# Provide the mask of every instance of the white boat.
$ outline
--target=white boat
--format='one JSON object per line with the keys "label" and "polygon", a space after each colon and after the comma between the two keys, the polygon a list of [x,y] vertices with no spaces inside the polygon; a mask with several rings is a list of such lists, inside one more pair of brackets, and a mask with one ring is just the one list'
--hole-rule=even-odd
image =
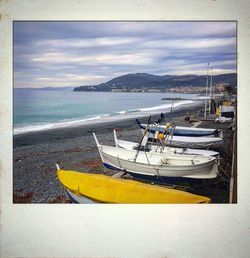
{"label": "white boat", "polygon": [[[218,156],[219,154],[219,152],[208,150],[197,149],[183,148],[178,148],[166,146],[157,145],[151,144],[150,143],[145,147],[149,150],[148,151],[161,153],[161,152],[173,154],[175,153],[178,154],[196,155],[213,156]],[[131,150],[136,150],[139,148],[139,144],[135,142],[128,141],[122,140],[118,140],[116,133],[116,130],[113,130],[114,134],[115,146],[117,147],[126,149]]]}
{"label": "white boat", "polygon": [[167,137],[166,138],[164,141],[167,146],[170,146],[182,148],[205,149],[210,148],[216,148],[220,146],[223,142],[223,139],[220,137],[193,137],[175,136],[176,135]]}
{"label": "white boat", "polygon": [[[219,137],[194,137],[174,136],[170,136],[163,140],[163,141],[166,146],[176,147],[181,148],[203,149],[213,148],[217,148],[223,143],[223,139]],[[154,134],[149,134],[149,141],[153,141],[151,140],[154,139]]]}
{"label": "white boat", "polygon": [[150,133],[154,133],[157,131],[158,131],[165,134],[170,132],[175,136],[194,137],[202,137],[206,136],[215,137],[220,136],[222,132],[220,130],[214,129],[204,128],[186,127],[182,126],[168,127],[165,125],[153,124],[149,124],[149,125],[141,123],[137,118],[136,121],[140,128],[144,130],[147,128]]}
{"label": "white boat", "polygon": [[93,133],[98,149],[100,155],[103,163],[108,168],[120,170],[125,171],[132,174],[137,174],[149,176],[164,177],[184,177],[196,179],[207,179],[216,178],[218,172],[218,168],[215,157],[198,155],[173,154],[163,153],[158,153],[130,150],[110,146],[100,145],[94,133]]}

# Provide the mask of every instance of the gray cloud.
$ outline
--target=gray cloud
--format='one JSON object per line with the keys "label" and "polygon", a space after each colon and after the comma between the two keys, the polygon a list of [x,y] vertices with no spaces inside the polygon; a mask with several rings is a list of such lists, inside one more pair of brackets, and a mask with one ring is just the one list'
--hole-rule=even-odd
{"label": "gray cloud", "polygon": [[146,72],[160,75],[167,74],[205,74],[208,61],[214,68],[214,73],[227,73],[236,71],[236,22],[231,22],[14,22],[14,87],[76,86],[96,84],[127,73]]}

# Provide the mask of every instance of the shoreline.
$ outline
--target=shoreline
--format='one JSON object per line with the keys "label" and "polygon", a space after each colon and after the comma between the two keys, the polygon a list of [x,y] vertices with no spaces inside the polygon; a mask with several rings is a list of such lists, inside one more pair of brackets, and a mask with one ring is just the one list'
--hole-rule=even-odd
{"label": "shoreline", "polygon": [[40,123],[22,124],[14,125],[13,132],[14,136],[17,135],[21,135],[30,133],[41,132],[49,130],[59,129],[64,128],[72,128],[81,126],[86,125],[94,125],[100,123],[107,123],[114,122],[122,120],[143,117],[153,115],[160,114],[161,112],[167,114],[173,110],[177,111],[181,109],[186,109],[190,108],[194,106],[198,106],[204,101],[200,99],[196,100],[185,99],[187,100],[178,101],[161,105],[149,107],[141,107],[120,111],[114,113],[94,114],[90,117],[81,117],[64,120],[60,120],[52,122],[53,121]]}
{"label": "shoreline", "polygon": [[165,114],[166,120],[170,117],[170,121],[173,117],[185,115],[187,109],[192,113],[202,108],[204,102],[200,101],[196,101],[190,105],[183,105],[177,108],[172,113],[168,112],[163,112],[161,109],[159,112],[155,112],[151,114],[143,115],[139,116],[135,116],[127,118],[119,118],[115,120],[96,122],[92,122],[79,125],[63,127],[47,129],[39,131],[28,132],[19,134],[13,135],[13,147],[29,145],[32,144],[32,139],[34,142],[34,144],[40,143],[47,140],[53,141],[56,140],[63,139],[63,137],[72,138],[78,137],[84,132],[90,132],[88,131],[98,132],[99,128],[103,127],[105,131],[106,127],[112,127],[114,128],[119,127],[126,128],[126,127],[135,129],[139,127],[135,124],[135,119],[137,118],[146,123],[150,115],[151,115],[151,121],[156,121],[159,119],[161,111]]}

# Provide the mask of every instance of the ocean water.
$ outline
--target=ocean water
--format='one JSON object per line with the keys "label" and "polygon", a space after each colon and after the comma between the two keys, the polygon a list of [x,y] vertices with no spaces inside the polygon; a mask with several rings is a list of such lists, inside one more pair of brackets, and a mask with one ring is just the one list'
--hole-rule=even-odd
{"label": "ocean water", "polygon": [[[71,90],[44,90],[22,89],[14,89],[14,135],[29,132],[46,130],[55,128],[75,126],[85,124],[113,121],[119,119],[123,119],[137,117],[165,112],[169,112],[171,107],[175,110],[183,106],[192,104],[197,97],[197,94],[183,94],[161,93],[123,93],[101,92],[74,92]],[[189,100],[175,101],[160,99],[169,97],[181,97]]]}

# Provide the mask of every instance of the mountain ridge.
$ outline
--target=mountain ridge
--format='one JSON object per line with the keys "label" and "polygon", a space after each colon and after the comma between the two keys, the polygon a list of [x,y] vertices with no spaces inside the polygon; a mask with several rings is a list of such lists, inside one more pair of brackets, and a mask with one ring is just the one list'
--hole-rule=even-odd
{"label": "mountain ridge", "polygon": [[[150,91],[154,90],[159,91],[165,91],[171,88],[186,87],[205,87],[206,83],[206,75],[196,75],[192,74],[182,75],[162,75],[164,76],[150,74],[146,73],[137,73],[131,74],[131,73],[116,77],[104,83],[96,85],[90,85],[75,87],[73,91],[129,91]],[[237,73],[229,73],[225,74],[214,75],[212,80],[214,85],[220,84],[229,85],[237,85]]]}

